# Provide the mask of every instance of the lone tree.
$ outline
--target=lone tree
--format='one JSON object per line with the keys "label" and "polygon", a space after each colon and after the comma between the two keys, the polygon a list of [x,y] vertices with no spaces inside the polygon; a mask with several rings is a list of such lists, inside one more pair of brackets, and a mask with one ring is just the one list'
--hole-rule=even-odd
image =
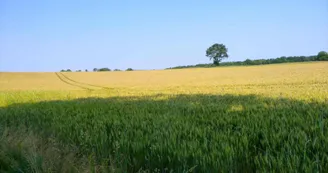
{"label": "lone tree", "polygon": [[221,59],[228,58],[228,53],[227,55],[228,50],[224,44],[220,44],[216,43],[214,44],[206,50],[206,56],[210,58],[210,60],[213,60],[213,64],[218,65],[219,65],[219,63],[223,60]]}

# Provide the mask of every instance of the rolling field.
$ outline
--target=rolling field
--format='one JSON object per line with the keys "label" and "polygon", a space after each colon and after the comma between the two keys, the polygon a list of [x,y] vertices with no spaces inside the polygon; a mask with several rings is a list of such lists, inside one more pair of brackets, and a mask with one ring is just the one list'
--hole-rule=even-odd
{"label": "rolling field", "polygon": [[328,62],[315,62],[243,67],[205,68],[173,70],[100,72],[44,73],[0,73],[0,142],[0,172],[14,172],[20,170],[26,172],[185,172],[328,172]]}

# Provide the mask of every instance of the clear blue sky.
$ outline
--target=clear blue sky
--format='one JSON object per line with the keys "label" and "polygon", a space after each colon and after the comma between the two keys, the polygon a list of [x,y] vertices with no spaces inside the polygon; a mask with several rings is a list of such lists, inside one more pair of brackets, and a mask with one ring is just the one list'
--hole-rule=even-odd
{"label": "clear blue sky", "polygon": [[223,43],[228,47],[230,56],[229,61],[264,58],[274,58],[280,56],[309,55],[317,54],[321,50],[328,51],[328,0],[247,0],[168,0],[164,1],[144,0],[40,0],[0,0],[0,71],[57,71],[68,68],[75,70],[93,69],[95,67],[104,67],[125,69],[129,67],[137,69],[159,69],[174,66],[211,62],[205,55],[205,49],[215,43]]}

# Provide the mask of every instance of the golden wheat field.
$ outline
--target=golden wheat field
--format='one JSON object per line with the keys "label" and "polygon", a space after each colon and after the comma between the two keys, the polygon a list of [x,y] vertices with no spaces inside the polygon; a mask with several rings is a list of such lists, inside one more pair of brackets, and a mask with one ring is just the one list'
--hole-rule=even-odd
{"label": "golden wheat field", "polygon": [[[24,170],[57,171],[65,173],[68,169],[72,172],[105,172],[109,170],[116,172],[160,171],[169,172],[253,172],[273,171],[278,172],[328,172],[328,62],[313,62],[255,66],[141,71],[96,72],[32,73],[0,73],[0,131],[2,143],[0,147],[0,164],[7,165],[3,170],[15,170],[15,166]],[[46,147],[33,147],[47,143]],[[20,156],[16,161],[10,158]]]}
{"label": "golden wheat field", "polygon": [[144,94],[161,93],[170,93],[174,94],[181,93],[210,93],[255,94],[259,94],[267,96],[277,96],[292,97],[296,99],[307,98],[323,99],[327,94],[328,74],[328,62],[314,62],[312,63],[300,63],[273,65],[242,67],[204,68],[186,69],[164,70],[142,71],[124,72],[126,71],[110,72],[75,72],[53,73],[48,72],[40,73],[0,73],[0,90],[2,94],[6,92],[12,93],[26,91],[32,92],[60,91],[72,93],[79,93],[85,97],[89,94],[114,95]]}

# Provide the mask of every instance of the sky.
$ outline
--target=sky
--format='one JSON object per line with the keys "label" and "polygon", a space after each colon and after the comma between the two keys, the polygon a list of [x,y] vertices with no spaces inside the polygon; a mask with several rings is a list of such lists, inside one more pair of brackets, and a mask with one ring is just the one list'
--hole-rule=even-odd
{"label": "sky", "polygon": [[328,51],[328,0],[322,0],[228,0],[168,0],[164,1],[144,0],[39,0],[0,0],[0,71],[58,71],[62,69],[80,70],[105,67],[123,69],[129,68],[138,69],[161,69],[181,65],[188,65],[200,63],[212,63],[205,55],[206,49],[214,43],[224,43],[228,49],[229,58],[224,61],[236,61],[248,59],[273,58],[282,56],[315,55],[321,50]]}

